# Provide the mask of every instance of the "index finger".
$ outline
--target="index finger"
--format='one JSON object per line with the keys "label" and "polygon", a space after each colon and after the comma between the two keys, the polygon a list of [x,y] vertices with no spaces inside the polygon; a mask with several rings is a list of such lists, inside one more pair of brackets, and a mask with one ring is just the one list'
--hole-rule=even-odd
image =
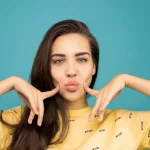
{"label": "index finger", "polygon": [[59,91],[59,84],[55,87],[57,88],[55,88],[51,91],[43,92],[43,96],[45,100],[47,98],[53,96]]}
{"label": "index finger", "polygon": [[99,91],[92,89],[87,86],[85,85],[87,84],[84,84],[84,88],[87,93],[93,96],[96,96],[97,97]]}

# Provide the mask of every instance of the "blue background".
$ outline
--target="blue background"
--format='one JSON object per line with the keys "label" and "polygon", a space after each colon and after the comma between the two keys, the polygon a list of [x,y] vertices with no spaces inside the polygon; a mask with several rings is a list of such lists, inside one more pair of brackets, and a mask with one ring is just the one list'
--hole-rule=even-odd
{"label": "blue background", "polygon": [[[23,1],[17,0],[13,1],[7,0],[3,1],[1,0],[0,3],[0,81],[11,76],[18,76],[28,80],[34,57],[40,42],[43,36],[50,26],[51,26],[55,23],[64,19],[76,19],[85,22],[91,30],[91,31],[98,40],[100,47],[100,67],[95,89],[99,89],[106,85],[112,78],[118,74],[125,73],[141,77],[146,79],[150,79],[150,8],[150,1],[148,0],[98,0],[93,1],[89,0],[77,0],[73,1],[67,0],[58,1],[58,0],[53,1],[49,0],[21,0]],[[117,98],[109,104],[108,109],[120,108],[136,110],[150,110],[150,98],[126,87]],[[24,104],[18,97],[15,91],[12,91],[5,94],[0,97],[0,109],[6,109]],[[95,98],[90,96],[89,101],[90,106],[94,106]]]}

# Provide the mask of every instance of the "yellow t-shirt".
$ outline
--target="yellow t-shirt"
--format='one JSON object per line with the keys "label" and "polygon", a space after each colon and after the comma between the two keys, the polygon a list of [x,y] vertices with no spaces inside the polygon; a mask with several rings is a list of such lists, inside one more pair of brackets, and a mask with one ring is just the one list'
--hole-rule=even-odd
{"label": "yellow t-shirt", "polygon": [[[47,150],[142,150],[145,148],[150,148],[150,111],[133,111],[120,109],[110,110],[106,109],[102,123],[98,121],[98,115],[95,116],[92,122],[88,122],[88,117],[91,111],[91,107],[87,107],[82,109],[76,110],[69,110],[70,118],[70,125],[69,132],[65,140],[61,144],[53,145],[49,146]],[[20,118],[22,111],[23,113],[24,108],[23,106],[19,106],[8,110],[5,110],[3,114],[3,118],[8,122],[13,124],[18,122]],[[0,121],[0,150],[4,149],[8,144],[11,140],[11,129],[4,125]],[[8,135],[9,138],[4,138]]]}

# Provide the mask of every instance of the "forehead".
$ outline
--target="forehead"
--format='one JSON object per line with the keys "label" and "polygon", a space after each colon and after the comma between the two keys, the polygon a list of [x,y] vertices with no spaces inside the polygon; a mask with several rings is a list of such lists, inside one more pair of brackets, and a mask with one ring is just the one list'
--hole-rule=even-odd
{"label": "forehead", "polygon": [[57,38],[54,42],[52,48],[52,54],[57,53],[63,53],[67,55],[75,54],[81,52],[87,52],[91,54],[91,52],[89,42],[87,38],[79,34],[73,33],[74,34],[69,34],[63,35]]}

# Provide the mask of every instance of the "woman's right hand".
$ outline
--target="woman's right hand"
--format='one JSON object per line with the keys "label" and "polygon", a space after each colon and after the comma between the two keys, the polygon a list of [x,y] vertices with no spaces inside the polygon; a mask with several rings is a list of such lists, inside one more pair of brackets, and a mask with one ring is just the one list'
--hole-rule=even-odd
{"label": "woman's right hand", "polygon": [[21,99],[31,110],[30,109],[30,114],[28,119],[28,123],[31,124],[33,119],[36,113],[37,116],[38,114],[38,118],[37,123],[40,127],[41,126],[43,118],[44,112],[44,107],[43,100],[47,98],[55,95],[59,90],[59,83],[56,88],[50,91],[44,92],[39,91],[39,90],[34,87],[29,83],[23,79],[19,77],[14,77],[13,88],[17,93],[18,95]]}

